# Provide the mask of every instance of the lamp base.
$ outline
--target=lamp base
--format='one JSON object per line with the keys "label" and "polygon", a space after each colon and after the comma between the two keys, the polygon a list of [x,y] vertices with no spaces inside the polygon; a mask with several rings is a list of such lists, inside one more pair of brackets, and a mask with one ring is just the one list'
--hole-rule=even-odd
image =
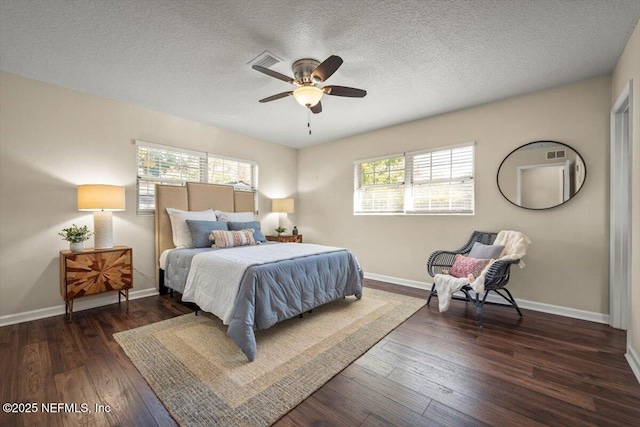
{"label": "lamp base", "polygon": [[289,222],[287,213],[285,213],[281,212],[280,214],[279,212],[278,225],[280,227],[281,227],[289,229],[290,221]]}
{"label": "lamp base", "polygon": [[106,249],[113,248],[113,230],[112,211],[99,211],[94,213],[94,249]]}

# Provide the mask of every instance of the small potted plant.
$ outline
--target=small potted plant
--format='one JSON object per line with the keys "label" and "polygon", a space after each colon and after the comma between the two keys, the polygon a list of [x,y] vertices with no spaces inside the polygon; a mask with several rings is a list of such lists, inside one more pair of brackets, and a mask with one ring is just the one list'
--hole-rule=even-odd
{"label": "small potted plant", "polygon": [[287,229],[284,227],[279,226],[274,230],[276,231],[278,236],[280,236],[286,233]]}
{"label": "small potted plant", "polygon": [[72,223],[72,226],[64,229],[58,234],[64,238],[62,239],[70,242],[70,250],[73,252],[81,252],[83,249],[83,242],[89,239],[94,233],[89,231],[88,226],[79,227]]}

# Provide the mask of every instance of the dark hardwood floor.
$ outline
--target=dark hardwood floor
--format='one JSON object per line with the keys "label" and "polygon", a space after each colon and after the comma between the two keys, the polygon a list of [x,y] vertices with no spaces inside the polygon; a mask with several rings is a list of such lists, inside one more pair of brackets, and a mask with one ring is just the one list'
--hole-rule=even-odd
{"label": "dark hardwood floor", "polygon": [[[276,426],[441,426],[518,426],[541,425],[572,426],[640,426],[640,386],[624,358],[626,333],[599,324],[525,310],[521,320],[513,309],[485,306],[485,328],[479,329],[473,309],[460,301],[453,301],[448,313],[440,314],[434,299],[361,357],[280,420]],[[193,311],[167,296],[131,300],[128,314],[123,306],[113,305],[74,313],[74,324],[68,324],[62,316],[0,328],[0,402],[38,403],[38,412],[17,415],[0,412],[0,425],[170,426],[176,423],[111,336],[115,333]],[[428,292],[367,280],[366,286],[425,298]],[[78,403],[78,413],[41,413],[40,403]],[[95,412],[95,404],[111,406],[111,412]],[[81,403],[87,403],[93,413],[82,413]]]}

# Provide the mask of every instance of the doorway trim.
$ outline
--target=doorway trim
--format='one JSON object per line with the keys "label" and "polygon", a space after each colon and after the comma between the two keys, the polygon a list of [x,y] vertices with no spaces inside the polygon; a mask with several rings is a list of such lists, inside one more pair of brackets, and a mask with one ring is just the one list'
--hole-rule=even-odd
{"label": "doorway trim", "polygon": [[[534,164],[519,166],[517,167],[516,194],[516,201],[518,206],[523,206],[522,197],[523,199],[523,173],[528,170],[544,168],[548,167],[557,168],[562,172],[562,179],[558,181],[559,186],[558,190],[562,195],[562,199],[555,202],[558,203],[551,206],[564,203],[570,199],[570,171],[571,163],[568,161],[540,164]],[[538,207],[534,207],[534,209],[538,209]]]}
{"label": "doorway trim", "polygon": [[610,253],[609,268],[610,326],[626,330],[628,326],[631,268],[631,245],[632,169],[632,106],[633,82],[629,81],[618,97],[611,110],[610,183]]}

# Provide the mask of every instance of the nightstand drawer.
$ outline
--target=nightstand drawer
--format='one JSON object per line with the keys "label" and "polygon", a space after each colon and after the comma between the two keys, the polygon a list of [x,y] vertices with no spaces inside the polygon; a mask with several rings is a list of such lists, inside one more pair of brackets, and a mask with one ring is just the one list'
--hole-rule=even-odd
{"label": "nightstand drawer", "polygon": [[66,300],[82,296],[117,290],[132,289],[132,252],[130,248],[114,248],[114,249],[99,251],[93,250],[77,253],[66,251],[61,251],[61,277],[63,281],[61,289],[62,296]]}
{"label": "nightstand drawer", "polygon": [[66,285],[67,298],[71,299],[79,296],[88,295],[110,291],[128,289],[132,287],[132,275],[131,250],[125,249],[116,251],[88,254],[75,254],[65,257]]}
{"label": "nightstand drawer", "polygon": [[273,241],[287,243],[302,243],[302,236],[303,235],[300,234],[296,235],[285,235],[279,236],[269,235],[265,236],[268,241]]}

